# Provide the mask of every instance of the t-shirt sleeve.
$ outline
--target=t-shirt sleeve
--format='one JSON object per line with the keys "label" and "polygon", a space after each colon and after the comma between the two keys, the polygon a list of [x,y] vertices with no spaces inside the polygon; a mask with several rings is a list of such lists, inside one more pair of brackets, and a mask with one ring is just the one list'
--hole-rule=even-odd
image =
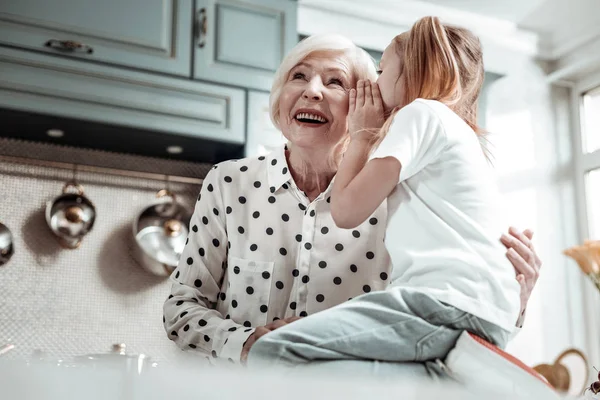
{"label": "t-shirt sleeve", "polygon": [[371,159],[378,158],[393,157],[399,160],[401,167],[399,182],[403,181],[413,176],[431,163],[436,161],[446,146],[447,138],[443,125],[439,117],[429,105],[419,101],[414,101],[397,112],[387,134],[378,147],[371,155]]}

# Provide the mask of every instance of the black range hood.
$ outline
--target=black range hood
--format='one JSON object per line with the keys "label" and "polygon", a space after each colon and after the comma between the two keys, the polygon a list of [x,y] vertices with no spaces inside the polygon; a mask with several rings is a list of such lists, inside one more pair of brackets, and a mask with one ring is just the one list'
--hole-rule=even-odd
{"label": "black range hood", "polygon": [[[213,164],[230,159],[238,159],[244,157],[244,145],[224,142],[157,131],[120,126],[89,121],[0,108],[0,137],[13,138],[31,141],[73,146],[77,147],[169,159]],[[62,137],[53,137],[57,132],[63,132]],[[172,153],[168,152],[168,148],[176,151]]]}

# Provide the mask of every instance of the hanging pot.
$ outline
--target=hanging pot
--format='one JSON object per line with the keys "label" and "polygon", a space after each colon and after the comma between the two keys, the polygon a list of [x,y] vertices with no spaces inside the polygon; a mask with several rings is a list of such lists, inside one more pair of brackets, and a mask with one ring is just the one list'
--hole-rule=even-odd
{"label": "hanging pot", "polygon": [[133,226],[133,234],[136,245],[134,246],[136,258],[147,271],[157,276],[169,276],[177,266],[185,245],[188,234],[188,226],[191,215],[185,207],[176,200],[175,195],[167,190],[162,190],[157,193],[157,199],[142,211],[135,220]]}
{"label": "hanging pot", "polygon": [[11,232],[4,224],[0,223],[0,266],[6,264],[10,259],[14,253],[13,238]]}
{"label": "hanging pot", "polygon": [[63,188],[63,193],[53,200],[48,202],[46,208],[46,222],[54,234],[58,237],[59,241],[63,247],[71,249],[78,248],[81,244],[83,238],[93,227],[96,216],[96,209],[92,202],[84,195],[84,191],[82,186],[73,182],[67,182]]}

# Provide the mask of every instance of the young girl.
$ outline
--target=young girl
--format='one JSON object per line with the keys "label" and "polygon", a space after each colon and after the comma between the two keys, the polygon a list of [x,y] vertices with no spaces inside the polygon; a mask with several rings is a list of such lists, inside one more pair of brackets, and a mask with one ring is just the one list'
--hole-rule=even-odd
{"label": "young girl", "polygon": [[[338,227],[353,228],[365,222],[382,202],[387,201],[388,217],[386,245],[392,259],[393,275],[388,290],[369,293],[267,335],[254,345],[249,357],[287,365],[326,359],[370,359],[392,361],[424,361],[445,357],[463,331],[470,331],[500,347],[505,346],[519,313],[519,286],[500,240],[502,225],[495,203],[498,199],[482,143],[481,130],[476,124],[477,102],[484,75],[481,46],[478,39],[468,30],[443,24],[435,17],[427,17],[418,21],[409,32],[397,36],[385,50],[380,65],[378,84],[362,81],[350,93],[349,125],[351,140],[335,179],[331,202],[332,215]],[[391,115],[384,124],[384,114]],[[368,157],[375,144],[376,150]]]}

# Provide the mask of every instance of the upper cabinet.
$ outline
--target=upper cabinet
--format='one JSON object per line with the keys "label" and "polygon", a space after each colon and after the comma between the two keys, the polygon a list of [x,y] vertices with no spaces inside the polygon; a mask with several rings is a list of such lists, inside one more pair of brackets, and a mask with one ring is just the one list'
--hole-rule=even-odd
{"label": "upper cabinet", "polygon": [[270,91],[273,76],[283,57],[297,42],[297,2],[290,0],[197,0],[195,13],[194,64],[194,78],[250,88]]}
{"label": "upper cabinet", "polygon": [[[195,161],[215,162],[242,155],[246,141],[246,130],[249,126],[253,134],[248,153],[272,147],[282,139],[276,134],[267,139],[263,134],[268,128],[268,93],[274,74],[284,56],[297,42],[297,2],[293,0],[0,0],[0,118],[5,126],[0,135],[35,140],[50,140],[65,144],[117,151],[138,152],[152,156],[168,154]],[[247,119],[247,97],[252,100],[251,111],[258,116]],[[56,128],[67,133],[57,139],[47,132]]]}
{"label": "upper cabinet", "polygon": [[68,55],[70,57],[189,77],[191,76],[191,56],[193,1],[189,0],[54,0],[47,1],[32,0],[2,0],[0,7],[0,44],[14,46],[47,53]]}

